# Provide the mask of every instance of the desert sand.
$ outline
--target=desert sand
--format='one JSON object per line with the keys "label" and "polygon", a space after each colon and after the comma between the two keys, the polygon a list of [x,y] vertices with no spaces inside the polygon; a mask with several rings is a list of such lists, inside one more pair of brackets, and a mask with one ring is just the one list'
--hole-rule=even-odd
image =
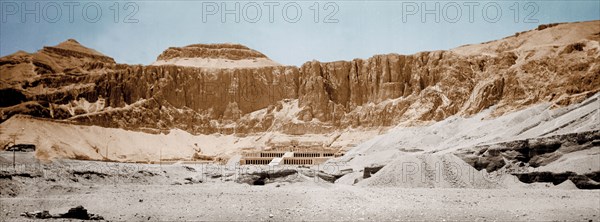
{"label": "desert sand", "polygon": [[[509,178],[501,182],[489,182],[510,186],[506,188],[440,188],[385,186],[357,186],[329,183],[305,172],[273,180],[261,187],[236,182],[240,172],[253,171],[249,169],[224,168],[220,165],[180,164],[158,165],[96,162],[69,160],[40,165],[31,154],[20,154],[19,161],[29,163],[20,169],[31,175],[14,176],[9,184],[1,180],[3,188],[0,213],[1,220],[16,221],[24,220],[20,213],[47,209],[51,214],[61,213],[74,206],[82,205],[92,213],[100,215],[111,221],[199,221],[247,220],[260,221],[404,221],[409,220],[466,221],[547,221],[600,220],[600,192],[596,190],[580,190],[572,185],[538,184],[534,186],[519,186],[519,182]],[[1,152],[3,170],[10,173],[12,166],[3,159],[11,159],[11,152]],[[319,171],[312,169],[289,167],[300,171]],[[45,175],[37,175],[33,169],[41,170]],[[18,194],[10,195],[8,187]]]}

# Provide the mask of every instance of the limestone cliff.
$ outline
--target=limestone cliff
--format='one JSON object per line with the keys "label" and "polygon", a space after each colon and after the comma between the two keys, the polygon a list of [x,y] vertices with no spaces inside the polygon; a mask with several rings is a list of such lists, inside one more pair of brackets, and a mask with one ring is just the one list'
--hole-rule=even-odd
{"label": "limestone cliff", "polygon": [[[300,67],[275,65],[239,66],[225,66],[223,61],[265,59],[263,54],[244,46],[231,44],[213,45],[194,45],[166,50],[154,65],[144,66],[117,64],[110,58],[82,46],[72,40],[55,47],[47,47],[35,53],[18,53],[0,59],[0,117],[3,121],[19,113],[54,119],[64,119],[78,123],[156,132],[162,130],[177,128],[196,134],[208,134],[212,133],[237,134],[271,131],[278,131],[289,134],[324,133],[347,128],[392,126],[400,124],[417,124],[441,120],[453,115],[470,116],[494,105],[496,116],[542,102],[554,102],[558,107],[578,102],[600,91],[600,21],[560,24],[548,28],[529,31],[497,41],[461,47],[447,51],[422,52],[412,55],[377,55],[367,59],[323,63],[316,61],[307,62]],[[216,59],[224,60],[210,66],[163,62],[171,60],[183,61],[194,58],[204,62]]]}

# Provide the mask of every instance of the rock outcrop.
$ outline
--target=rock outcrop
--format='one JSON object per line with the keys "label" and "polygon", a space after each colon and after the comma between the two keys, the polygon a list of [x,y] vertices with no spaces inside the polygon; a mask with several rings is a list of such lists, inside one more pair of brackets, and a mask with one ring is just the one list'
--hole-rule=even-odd
{"label": "rock outcrop", "polygon": [[170,65],[185,66],[207,68],[250,68],[270,66],[281,66],[281,65],[271,60],[262,53],[239,44],[195,44],[182,47],[171,47],[158,56],[157,61],[152,64],[155,65]]}
{"label": "rock outcrop", "polygon": [[[105,69],[111,69],[115,64],[115,60],[96,51],[83,46],[73,39],[70,39],[55,46],[48,46],[35,53],[29,53],[21,51],[5,57],[0,58],[0,89],[4,90],[7,88],[19,88],[20,85],[26,82],[34,82],[42,77],[46,77],[46,81],[59,82],[66,78],[63,76],[68,76],[72,77],[77,75],[105,73]],[[0,103],[1,106],[6,106],[6,103]],[[53,76],[57,74],[61,74],[61,76]],[[51,76],[56,78],[50,80]]]}
{"label": "rock outcrop", "polygon": [[[561,24],[541,30],[534,30],[484,44],[464,46],[450,51],[423,52],[412,55],[377,55],[367,59],[323,63],[316,61],[307,62],[300,67],[275,65],[253,66],[224,65],[223,61],[248,61],[268,58],[259,52],[240,45],[229,44],[207,45],[192,45],[181,48],[170,48],[158,57],[157,63],[147,66],[116,64],[111,58],[86,48],[71,40],[54,47],[47,47],[35,53],[17,53],[0,59],[0,120],[5,120],[16,114],[27,114],[40,117],[69,120],[77,123],[140,130],[162,130],[178,128],[197,134],[221,133],[226,134],[240,134],[270,131],[278,131],[291,134],[324,133],[347,128],[392,126],[400,124],[417,124],[441,120],[453,115],[470,116],[494,105],[496,116],[542,102],[554,102],[558,107],[578,102],[600,91],[600,21]],[[185,59],[200,59],[204,62],[219,60],[215,66],[185,65]],[[563,36],[556,40],[541,41],[552,36]]]}
{"label": "rock outcrop", "polygon": [[244,59],[267,58],[264,54],[239,44],[193,44],[183,47],[171,47],[158,56],[157,60],[165,60],[177,58],[207,58],[220,59],[239,60]]}

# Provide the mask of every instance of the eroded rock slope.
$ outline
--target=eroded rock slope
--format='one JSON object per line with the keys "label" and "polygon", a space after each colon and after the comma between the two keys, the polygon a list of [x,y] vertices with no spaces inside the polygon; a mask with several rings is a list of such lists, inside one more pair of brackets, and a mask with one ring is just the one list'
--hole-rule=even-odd
{"label": "eroded rock slope", "polygon": [[[493,115],[499,115],[543,102],[552,102],[558,107],[580,102],[600,91],[600,21],[561,24],[521,33],[501,40],[444,51],[423,52],[411,55],[387,54],[349,61],[324,62],[310,61],[299,67],[275,65],[249,67],[231,66],[222,61],[207,67],[164,62],[169,60],[202,59],[236,60],[269,59],[261,53],[243,46],[233,44],[199,45],[167,49],[152,66],[118,64],[111,58],[87,48],[72,40],[32,53],[20,52],[0,59],[0,119],[4,121],[16,114],[27,114],[39,117],[68,120],[78,123],[138,130],[157,131],[178,128],[194,134],[241,134],[271,131],[278,131],[290,134],[325,133],[348,128],[373,128],[398,125],[402,123],[411,125],[441,120],[453,115],[470,116],[492,106],[496,107]],[[275,114],[287,105],[295,108],[284,118]]]}

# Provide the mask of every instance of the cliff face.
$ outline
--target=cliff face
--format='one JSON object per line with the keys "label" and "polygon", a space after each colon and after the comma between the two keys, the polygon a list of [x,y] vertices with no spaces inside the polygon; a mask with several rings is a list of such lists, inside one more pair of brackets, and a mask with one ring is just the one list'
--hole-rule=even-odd
{"label": "cliff face", "polygon": [[[225,125],[240,120],[241,116],[251,112],[269,107],[284,99],[297,97],[297,88],[295,82],[299,73],[295,67],[269,67],[253,69],[228,69],[212,70],[186,67],[170,66],[124,66],[95,80],[93,90],[98,94],[98,98],[105,98],[105,107],[120,107],[116,109],[109,108],[97,113],[89,113],[71,118],[78,121],[110,127],[164,129],[179,128],[196,133],[211,133],[218,132]],[[268,125],[253,126],[257,132],[267,129]],[[95,97],[91,97],[88,101],[93,102],[97,101]]]}
{"label": "cliff face", "polygon": [[[493,42],[462,47],[449,51],[424,52],[411,55],[379,55],[366,59],[323,63],[316,61],[307,62],[300,67],[286,66],[267,66],[247,68],[214,67],[208,68],[170,65],[137,66],[117,64],[110,58],[88,49],[71,40],[56,47],[47,47],[33,54],[19,53],[0,59],[0,116],[3,121],[18,113],[56,119],[66,119],[85,124],[149,131],[154,131],[178,128],[197,134],[221,133],[228,134],[240,134],[270,131],[278,131],[291,134],[324,133],[346,128],[391,126],[399,124],[417,124],[430,121],[438,121],[452,115],[470,116],[494,105],[496,116],[541,102],[554,102],[558,107],[578,102],[600,91],[600,21],[564,24],[541,30],[534,30]],[[205,59],[224,58],[235,59],[243,55],[229,52],[239,50],[258,53],[254,57],[266,58],[260,53],[239,45],[192,45],[185,49],[168,49],[158,59],[182,59],[190,57]],[[548,36],[564,36],[545,43],[541,41]],[[536,45],[529,41],[535,38],[539,38]]]}

